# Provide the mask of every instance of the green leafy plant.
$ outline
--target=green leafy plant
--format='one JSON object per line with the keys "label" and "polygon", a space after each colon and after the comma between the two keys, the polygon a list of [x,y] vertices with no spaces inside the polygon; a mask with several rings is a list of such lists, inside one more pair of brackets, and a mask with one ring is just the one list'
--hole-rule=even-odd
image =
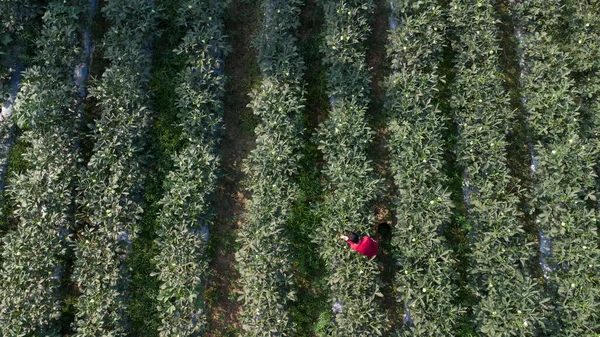
{"label": "green leafy plant", "polygon": [[304,105],[304,92],[302,80],[304,64],[297,50],[297,40],[293,34],[299,23],[300,6],[303,2],[296,0],[282,1],[261,1],[260,5],[264,16],[263,28],[255,41],[262,78],[260,86],[252,92],[249,106],[260,119],[259,125],[255,128],[256,146],[244,164],[244,169],[248,177],[248,188],[253,194],[247,205],[247,219],[238,231],[237,241],[240,247],[236,254],[237,268],[240,274],[239,284],[240,290],[238,298],[241,308],[239,317],[244,336],[293,336],[297,328],[290,315],[290,307],[296,298],[296,287],[292,278],[291,247],[286,229],[298,191],[296,177],[298,173],[302,138],[302,125],[301,116]]}
{"label": "green leafy plant", "polygon": [[[513,14],[522,32],[519,45],[524,62],[523,67],[525,71],[522,80],[524,106],[530,116],[529,123],[534,139],[533,152],[538,163],[533,178],[535,193],[534,204],[537,227],[553,241],[546,258],[549,267],[545,274],[548,291],[552,298],[550,303],[555,309],[547,315],[553,323],[549,327],[549,334],[560,336],[593,335],[600,331],[600,320],[597,315],[600,304],[600,289],[598,285],[600,266],[600,250],[598,246],[597,208],[588,206],[596,191],[597,167],[599,151],[596,132],[588,132],[597,125],[598,111],[598,85],[586,80],[586,76],[598,71],[598,63],[594,27],[599,28],[597,15],[598,5],[596,1],[584,1],[580,3],[568,1],[548,1],[527,0],[511,2]],[[579,82],[584,87],[575,85],[574,70],[582,75]],[[567,33],[569,25],[576,30]]]}
{"label": "green leafy plant", "polygon": [[224,82],[222,74],[223,55],[228,49],[224,42],[223,27],[224,2],[189,0],[183,2],[177,13],[177,25],[187,28],[187,32],[178,48],[175,52],[186,59],[186,67],[180,76],[180,84],[176,87],[178,116],[183,129],[182,137],[187,143],[174,157],[174,169],[166,178],[167,191],[161,202],[159,217],[160,228],[156,242],[160,253],[155,257],[157,269],[156,274],[161,284],[157,296],[161,321],[159,332],[160,336],[196,336],[204,331],[206,324],[203,289],[209,272],[205,251],[209,225],[214,215],[211,209],[211,201],[216,188],[216,180],[220,162],[218,150],[220,133],[222,129]]}
{"label": "green leafy plant", "polygon": [[465,192],[469,214],[468,219],[472,226],[469,235],[474,267],[470,272],[470,283],[479,301],[474,308],[474,323],[480,334],[488,336],[536,336],[548,323],[545,313],[550,309],[538,283],[529,271],[527,263],[534,256],[535,250],[532,242],[528,242],[520,221],[519,202],[520,183],[511,174],[507,166],[507,138],[511,130],[509,126],[515,112],[510,109],[509,97],[503,86],[503,74],[500,67],[499,56],[500,52],[494,6],[492,2],[476,0],[453,0],[449,6],[449,18],[455,38],[451,47],[456,51],[455,66],[456,75],[450,102],[459,132],[457,147],[457,161],[464,168]]}
{"label": "green leafy plant", "polygon": [[393,1],[392,6],[392,17],[398,26],[390,33],[388,51],[393,73],[386,79],[386,110],[390,117],[389,122],[390,137],[388,146],[390,150],[390,163],[398,193],[395,202],[398,225],[392,238],[393,252],[398,268],[394,284],[398,294],[397,301],[403,304],[397,315],[404,316],[402,328],[397,332],[397,336],[454,336],[453,328],[464,309],[455,304],[457,297],[457,288],[454,281],[455,273],[452,268],[453,262],[448,245],[442,233],[452,217],[452,204],[444,175],[443,144],[444,120],[435,103],[437,87],[440,80],[438,70],[441,63],[447,28],[443,10],[437,1]]}
{"label": "green leafy plant", "polygon": [[321,246],[321,255],[327,267],[330,292],[329,300],[332,320],[323,327],[327,336],[367,336],[382,335],[387,328],[387,321],[380,304],[381,291],[377,263],[349,250],[346,243],[340,240],[338,236],[348,230],[368,234],[375,218],[369,207],[375,199],[380,184],[373,174],[373,163],[366,157],[374,133],[367,125],[365,115],[369,99],[370,78],[365,58],[365,42],[370,30],[368,20],[374,6],[372,1],[320,1],[325,14],[324,44],[322,48],[323,63],[327,68],[327,89],[331,105],[329,118],[319,126],[317,139],[326,164],[324,171],[325,182],[324,199],[318,206],[322,221],[315,234],[315,242]]}
{"label": "green leafy plant", "polygon": [[82,174],[77,197],[81,230],[75,248],[75,261],[73,271],[73,279],[81,293],[76,308],[76,317],[73,325],[77,336],[119,336],[125,334],[127,322],[128,287],[130,276],[126,263],[138,230],[137,226],[142,214],[141,196],[145,175],[144,170],[146,136],[151,118],[151,111],[148,107],[150,99],[148,86],[151,62],[150,47],[156,30],[155,21],[157,14],[153,0],[113,0],[105,3],[102,12],[110,27],[102,42],[102,48],[109,65],[100,79],[90,89],[90,95],[97,100],[101,115],[92,127],[91,136],[94,142],[93,153]]}
{"label": "green leafy plant", "polygon": [[73,226],[73,188],[78,172],[79,151],[76,145],[78,93],[72,74],[81,57],[83,41],[81,37],[86,21],[81,19],[88,9],[89,1],[76,1],[68,6],[61,1],[54,1],[49,4],[44,16],[45,26],[38,40],[39,50],[35,58],[37,65],[24,72],[20,90],[15,103],[14,118],[19,127],[26,128],[20,139],[31,145],[23,157],[30,169],[11,178],[9,194],[15,207],[12,214],[17,220],[16,228],[8,232],[2,239],[2,261],[0,272],[0,334],[6,336],[51,335],[58,331],[64,296],[61,292],[61,281],[64,276],[64,261],[67,247],[71,242],[70,231]]}
{"label": "green leafy plant", "polygon": [[[41,4],[32,0],[1,0],[0,5],[0,52],[0,104],[3,109],[0,119],[0,208],[4,208],[5,197],[5,186],[9,163],[9,157],[16,139],[16,128],[14,122],[14,116],[11,112],[14,107],[15,94],[17,94],[22,70],[22,62],[29,66],[29,50],[35,43],[31,37],[32,33],[37,31],[38,20],[43,12]],[[51,35],[50,28],[41,33],[45,36]],[[59,31],[65,31],[64,27],[52,27]],[[46,55],[52,55],[49,49]],[[49,43],[46,48],[51,48]]]}

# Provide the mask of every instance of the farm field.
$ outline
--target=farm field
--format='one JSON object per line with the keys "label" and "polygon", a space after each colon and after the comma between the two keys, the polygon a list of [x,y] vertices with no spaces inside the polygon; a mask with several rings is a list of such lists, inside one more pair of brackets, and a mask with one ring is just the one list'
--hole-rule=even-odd
{"label": "farm field", "polygon": [[[369,337],[373,336],[600,337],[600,0],[0,0],[0,337],[68,336],[211,337]],[[380,248],[373,259],[352,250],[340,237],[349,231],[371,236]]]}

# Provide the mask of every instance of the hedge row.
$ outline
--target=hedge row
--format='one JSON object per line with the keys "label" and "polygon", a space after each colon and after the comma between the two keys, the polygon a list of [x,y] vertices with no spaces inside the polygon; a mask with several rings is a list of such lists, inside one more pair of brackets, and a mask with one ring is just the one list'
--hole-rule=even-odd
{"label": "hedge row", "polygon": [[[592,142],[591,146],[598,148],[600,139],[598,131],[600,127],[600,14],[600,1],[588,0],[586,1],[567,1],[569,15],[568,23],[569,41],[568,45],[575,62],[571,62],[575,84],[576,94],[580,104],[581,118],[584,135]],[[596,198],[600,192],[600,185],[597,179]],[[600,173],[600,167],[596,165],[596,174]],[[600,166],[600,157],[596,161]]]}
{"label": "hedge row", "polygon": [[73,276],[81,294],[76,305],[77,311],[74,326],[77,336],[123,336],[127,328],[126,312],[130,274],[126,261],[132,249],[132,241],[137,237],[138,223],[142,214],[141,196],[144,179],[144,150],[150,117],[148,82],[150,78],[151,54],[151,43],[156,30],[155,20],[157,16],[153,0],[110,0],[103,5],[102,12],[109,28],[103,39],[102,50],[109,63],[100,80],[90,88],[91,95],[98,103],[101,115],[91,127],[91,138],[94,142],[93,153],[82,175],[77,203],[80,209],[81,228],[75,249],[75,262]]}
{"label": "hedge row", "polygon": [[398,294],[397,301],[402,304],[403,327],[397,332],[397,336],[454,336],[453,328],[463,309],[456,304],[457,292],[453,267],[454,261],[443,233],[451,219],[453,206],[449,192],[446,187],[448,183],[444,169],[444,143],[446,121],[437,106],[436,99],[439,84],[442,80],[439,69],[446,40],[446,22],[443,8],[435,1],[392,1],[392,16],[398,26],[389,34],[388,56],[391,62],[392,75],[386,79],[386,110],[390,114],[389,125],[390,135],[389,142],[391,171],[397,188],[395,206],[398,225],[392,238],[393,252],[398,268],[394,284]]}
{"label": "hedge row", "polygon": [[210,205],[216,188],[216,178],[220,166],[219,141],[222,129],[224,82],[222,74],[223,63],[222,54],[225,48],[223,32],[223,18],[225,3],[220,1],[185,0],[177,13],[176,24],[187,31],[176,52],[186,58],[186,68],[180,73],[180,83],[175,89],[178,99],[176,103],[183,131],[181,136],[187,143],[173,158],[174,168],[166,178],[167,191],[160,203],[162,208],[158,217],[160,225],[156,242],[160,253],[156,256],[157,276],[161,283],[157,296],[161,321],[159,329],[160,336],[197,336],[204,331],[206,324],[206,315],[203,303],[203,287],[209,272],[205,249],[208,237],[208,227],[214,215]]}
{"label": "hedge row", "polygon": [[29,51],[27,47],[34,43],[27,38],[33,30],[35,19],[42,14],[42,5],[36,1],[30,0],[2,0],[0,4],[0,48],[0,105],[2,113],[0,117],[0,218],[5,198],[4,190],[8,166],[8,159],[15,137],[15,126],[12,113],[20,79],[22,66],[19,57],[26,58]]}
{"label": "hedge row", "polygon": [[369,22],[374,6],[373,1],[356,1],[322,0],[321,4],[325,15],[324,44],[322,48],[323,63],[327,68],[327,91],[331,104],[329,118],[319,126],[318,133],[319,148],[326,163],[324,174],[326,180],[324,200],[319,206],[323,223],[317,228],[315,240],[321,247],[320,253],[329,272],[328,279],[333,318],[325,328],[327,336],[366,336],[381,335],[386,328],[387,322],[378,298],[383,296],[380,291],[379,270],[376,262],[350,250],[347,243],[339,239],[340,234],[351,231],[363,234],[370,234],[375,219],[370,207],[375,199],[380,184],[373,174],[373,163],[368,158],[368,152],[374,133],[367,125],[365,115],[369,99],[370,77],[365,57],[365,43],[370,31]]}
{"label": "hedge row", "polygon": [[298,52],[294,35],[299,23],[301,0],[270,1],[265,0],[260,2],[263,14],[263,29],[255,41],[262,78],[260,87],[252,92],[249,106],[262,120],[255,130],[256,146],[245,162],[245,172],[248,177],[248,188],[253,194],[247,205],[247,218],[237,237],[240,248],[236,254],[240,290],[238,301],[241,307],[239,318],[245,336],[293,336],[297,330],[290,316],[290,307],[295,299],[295,286],[292,277],[290,244],[286,229],[293,203],[298,195],[298,187],[295,178],[298,172],[302,139],[302,126],[301,117],[304,101],[304,92],[302,80],[304,64]]}
{"label": "hedge row", "polygon": [[478,0],[455,0],[450,3],[449,18],[456,40],[451,44],[456,53],[454,64],[456,74],[450,102],[459,131],[457,147],[457,163],[464,168],[465,198],[468,208],[468,220],[472,226],[469,237],[474,265],[470,271],[470,282],[479,301],[474,308],[474,323],[480,334],[488,336],[535,336],[547,323],[544,314],[548,308],[540,286],[530,272],[528,263],[535,255],[535,246],[527,240],[523,227],[519,204],[520,182],[512,176],[507,164],[507,139],[512,133],[511,124],[514,114],[510,107],[509,97],[503,86],[504,77],[499,60],[500,52],[494,2]]}
{"label": "hedge row", "polygon": [[64,298],[60,286],[64,276],[65,252],[72,239],[69,234],[73,227],[73,213],[74,185],[78,172],[79,152],[75,144],[77,119],[76,110],[78,91],[72,76],[76,65],[82,57],[84,21],[90,1],[81,0],[68,5],[59,0],[50,3],[44,17],[44,28],[37,42],[39,49],[35,62],[42,66],[34,66],[25,71],[15,106],[14,117],[20,128],[26,128],[21,139],[30,145],[24,159],[31,168],[23,173],[12,177],[8,192],[15,206],[13,215],[17,220],[17,225],[3,239],[2,264],[0,272],[0,334],[4,336],[52,335],[58,331],[57,321],[60,317]]}
{"label": "hedge row", "polygon": [[587,205],[595,199],[594,191],[596,175],[594,168],[597,164],[598,152],[597,141],[582,135],[583,112],[576,97],[578,92],[571,71],[583,68],[581,62],[586,62],[578,52],[574,53],[565,32],[570,14],[565,1],[525,0],[511,3],[515,18],[524,32],[520,46],[524,57],[526,73],[523,79],[522,90],[535,144],[534,152],[539,165],[534,177],[536,221],[541,231],[553,240],[547,260],[551,270],[547,274],[547,287],[552,297],[551,304],[554,308],[548,319],[553,323],[549,328],[549,334],[556,336],[590,336],[600,332],[600,288],[598,284],[600,273],[600,251],[598,247],[597,218],[593,207]]}

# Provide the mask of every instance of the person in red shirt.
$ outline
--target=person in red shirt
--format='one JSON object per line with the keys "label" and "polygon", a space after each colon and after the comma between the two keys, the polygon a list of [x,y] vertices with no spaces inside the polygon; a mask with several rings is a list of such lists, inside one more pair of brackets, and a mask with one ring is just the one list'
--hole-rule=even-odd
{"label": "person in red shirt", "polygon": [[358,236],[355,232],[348,232],[347,235],[341,235],[340,238],[346,241],[350,246],[350,248],[367,257],[371,258],[377,255],[378,251],[378,243],[369,236],[365,236],[359,241]]}

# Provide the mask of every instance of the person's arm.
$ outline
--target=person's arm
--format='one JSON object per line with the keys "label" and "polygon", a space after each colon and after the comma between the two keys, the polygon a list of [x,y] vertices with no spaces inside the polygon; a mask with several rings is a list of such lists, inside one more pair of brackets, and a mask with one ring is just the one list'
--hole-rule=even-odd
{"label": "person's arm", "polygon": [[356,247],[359,245],[352,242],[348,240],[350,239],[345,235],[340,235],[340,239],[341,239],[347,242],[352,249],[356,250]]}

